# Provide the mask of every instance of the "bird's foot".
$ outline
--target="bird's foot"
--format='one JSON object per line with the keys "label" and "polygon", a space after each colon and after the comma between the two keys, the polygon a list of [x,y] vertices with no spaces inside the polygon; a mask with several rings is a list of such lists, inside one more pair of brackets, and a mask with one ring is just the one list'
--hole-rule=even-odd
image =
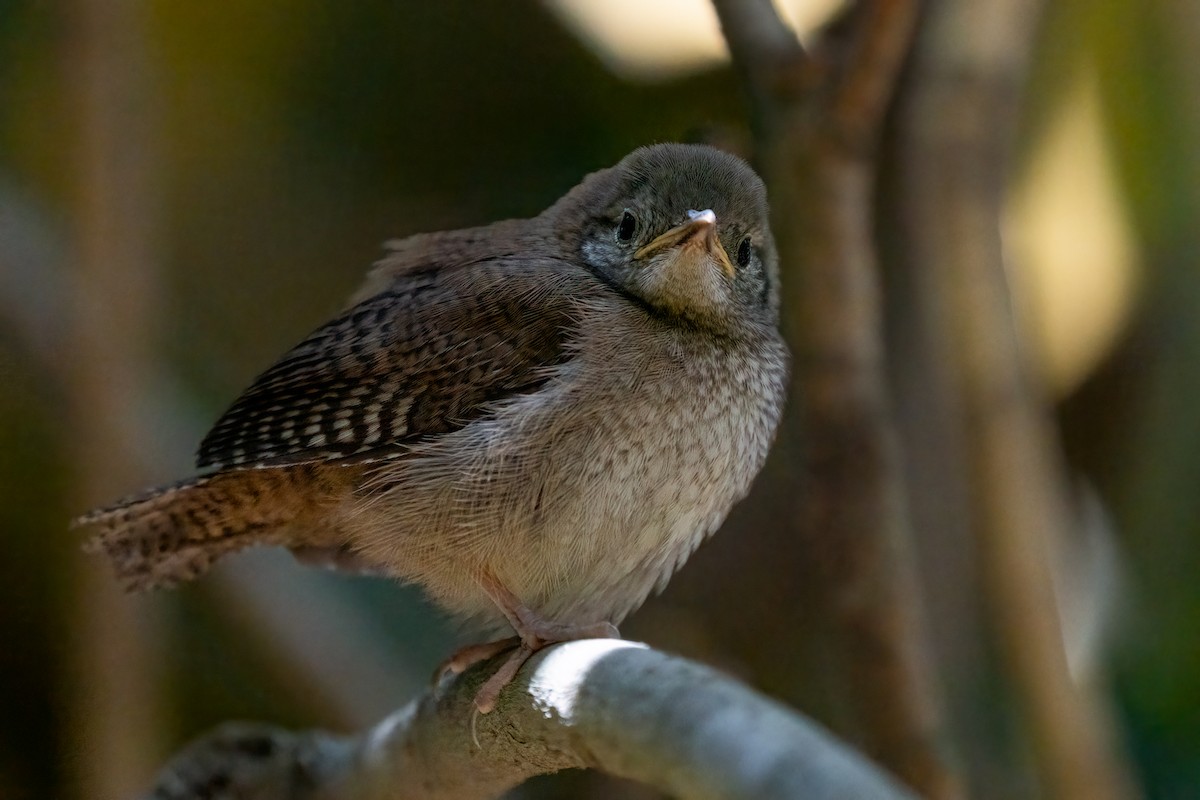
{"label": "bird's foot", "polygon": [[486,714],[493,710],[498,700],[500,692],[514,679],[521,666],[532,656],[535,651],[530,649],[525,643],[521,643],[494,674],[481,686],[473,700],[477,710],[482,714]]}
{"label": "bird's foot", "polygon": [[434,684],[438,683],[447,672],[454,675],[460,674],[475,664],[489,659],[521,644],[521,637],[513,636],[495,641],[465,646],[456,651],[448,658],[440,663],[434,674]]}
{"label": "bird's foot", "polygon": [[520,624],[515,626],[522,643],[530,647],[533,653],[550,644],[583,639],[602,638],[619,638],[620,634],[616,626],[607,621],[587,624],[561,623],[543,618],[524,606],[518,606],[513,614]]}
{"label": "bird's foot", "polygon": [[479,661],[489,658],[516,646],[514,650],[495,673],[485,682],[476,695],[475,704],[480,713],[489,713],[495,706],[500,693],[515,677],[520,668],[533,654],[550,645],[568,641],[596,638],[619,638],[619,632],[615,625],[606,621],[585,624],[556,622],[545,618],[526,606],[489,572],[482,572],[478,578],[480,584],[513,626],[519,636],[490,643],[466,647],[454,654],[447,663],[449,670],[458,672]]}
{"label": "bird's foot", "polygon": [[[519,645],[509,656],[497,671],[485,682],[476,695],[474,703],[480,713],[489,713],[495,706],[500,693],[515,677],[520,668],[533,654],[550,645],[568,641],[597,638],[619,638],[617,627],[608,622],[581,624],[560,623],[542,618],[523,606],[518,606],[514,615],[519,621]],[[511,646],[512,639],[503,640]],[[494,650],[494,654],[503,650]]]}

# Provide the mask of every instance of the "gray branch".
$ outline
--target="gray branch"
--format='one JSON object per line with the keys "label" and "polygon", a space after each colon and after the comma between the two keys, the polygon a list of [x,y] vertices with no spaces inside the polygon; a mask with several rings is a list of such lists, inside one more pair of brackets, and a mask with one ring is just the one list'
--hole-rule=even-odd
{"label": "gray branch", "polygon": [[735,63],[760,79],[764,79],[768,71],[778,65],[806,60],[804,49],[795,34],[782,22],[770,0],[714,0],[714,6],[721,24],[722,32]]}
{"label": "gray branch", "polygon": [[784,24],[770,0],[712,0],[734,66],[750,98],[758,133],[778,124],[775,115],[783,109],[773,100],[780,95],[801,96],[810,88],[812,61],[793,31]]}
{"label": "gray branch", "polygon": [[188,800],[199,797],[247,800],[464,800],[493,797],[531,777],[570,768],[591,767],[642,782],[680,798],[863,800],[915,797],[881,771],[812,722],[711,669],[634,643],[614,640],[586,640],[556,646],[538,655],[524,668],[491,715],[475,714],[471,699],[490,669],[485,665],[433,688],[366,732],[345,738],[321,732],[293,733],[265,725],[227,724],[188,747],[167,765],[147,799]]}

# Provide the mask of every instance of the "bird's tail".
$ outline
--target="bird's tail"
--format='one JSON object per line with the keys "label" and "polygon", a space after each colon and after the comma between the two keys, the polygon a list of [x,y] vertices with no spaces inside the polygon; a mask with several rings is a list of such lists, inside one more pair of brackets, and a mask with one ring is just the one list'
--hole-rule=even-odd
{"label": "bird's tail", "polygon": [[97,509],[75,520],[72,527],[89,526],[99,530],[84,546],[87,552],[106,552],[126,590],[132,591],[166,587],[201,576],[219,557],[253,545],[282,543],[283,530],[301,511],[297,503],[287,501],[295,495],[292,477],[286,471],[266,469],[229,472],[187,480],[129,497],[109,507]]}

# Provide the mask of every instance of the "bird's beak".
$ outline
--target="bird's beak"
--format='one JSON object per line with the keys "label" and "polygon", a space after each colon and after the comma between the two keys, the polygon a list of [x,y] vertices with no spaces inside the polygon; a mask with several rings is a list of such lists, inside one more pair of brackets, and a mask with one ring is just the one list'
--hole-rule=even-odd
{"label": "bird's beak", "polygon": [[716,260],[728,278],[734,278],[735,270],[717,234],[717,221],[713,210],[688,211],[689,220],[657,237],[635,253],[636,259],[644,259],[669,248],[679,248],[676,258],[706,256]]}

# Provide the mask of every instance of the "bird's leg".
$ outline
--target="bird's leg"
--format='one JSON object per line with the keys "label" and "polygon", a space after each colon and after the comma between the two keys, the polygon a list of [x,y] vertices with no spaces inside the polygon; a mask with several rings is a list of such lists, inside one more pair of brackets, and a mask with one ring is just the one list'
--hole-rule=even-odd
{"label": "bird's leg", "polygon": [[[608,622],[585,624],[562,623],[545,619],[524,605],[489,570],[481,570],[477,577],[479,584],[502,612],[518,634],[518,646],[500,668],[480,689],[475,698],[475,705],[482,714],[493,710],[501,690],[511,682],[522,665],[538,650],[555,643],[590,638],[618,638],[619,633],[616,627]],[[468,648],[458,652],[486,653],[473,660],[477,661],[502,652],[513,645],[513,638]]]}

